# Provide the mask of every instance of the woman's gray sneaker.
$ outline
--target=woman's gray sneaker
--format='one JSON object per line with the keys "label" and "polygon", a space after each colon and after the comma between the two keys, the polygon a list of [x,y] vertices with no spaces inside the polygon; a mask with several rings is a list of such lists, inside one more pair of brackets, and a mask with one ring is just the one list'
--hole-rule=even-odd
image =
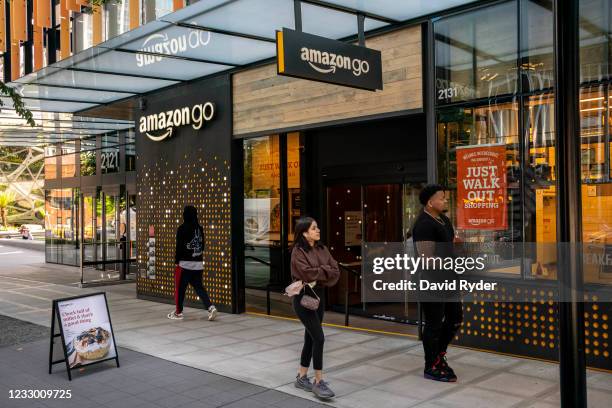
{"label": "woman's gray sneaker", "polygon": [[300,377],[299,374],[296,377],[295,386],[296,388],[300,388],[305,390],[306,391],[311,392],[313,388],[313,384],[312,383],[307,376]]}
{"label": "woman's gray sneaker", "polygon": [[319,398],[324,399],[329,399],[334,397],[335,393],[330,389],[325,381],[322,380],[317,383],[314,384],[312,388],[312,392]]}

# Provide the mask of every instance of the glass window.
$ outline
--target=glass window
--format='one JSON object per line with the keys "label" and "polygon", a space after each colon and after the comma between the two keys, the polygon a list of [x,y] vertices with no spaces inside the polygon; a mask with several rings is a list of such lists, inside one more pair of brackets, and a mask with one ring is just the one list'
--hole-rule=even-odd
{"label": "glass window", "polygon": [[49,146],[45,148],[44,170],[45,172],[45,180],[53,180],[57,178],[57,156],[58,150],[57,146],[53,145],[54,146]]}
{"label": "glass window", "polygon": [[113,133],[102,135],[101,166],[100,164],[102,174],[114,173],[118,172],[120,168],[119,157],[119,132],[115,132]]}
{"label": "glass window", "polygon": [[55,263],[59,262],[59,246],[60,232],[58,226],[61,226],[61,195],[58,190],[47,190],[45,196],[45,254],[46,262]]}
{"label": "glass window", "polygon": [[46,191],[45,204],[45,221],[46,261],[53,263],[60,263],[72,265],[77,265],[78,261],[78,247],[76,239],[78,212],[78,200],[74,197],[78,197],[78,189],[54,189]]}
{"label": "glass window", "polygon": [[524,0],[520,2],[521,8],[521,45],[520,50],[522,79],[523,79],[523,92],[545,89],[553,87],[554,81],[553,38],[553,21],[552,8],[548,5],[531,0]]}
{"label": "glass window", "polygon": [[297,219],[302,216],[302,209],[300,179],[300,152],[301,140],[300,133],[295,132],[287,134],[287,165],[288,187],[288,199],[289,209],[288,211],[290,215],[289,222],[289,229],[288,237],[289,244],[293,242],[294,229]]}
{"label": "glass window", "polygon": [[84,50],[93,46],[93,19],[91,14],[85,13],[74,13],[73,24],[73,34],[75,50],[74,54]]}
{"label": "glass window", "polygon": [[612,118],[609,105],[610,97],[610,89],[606,84],[582,89],[580,99],[581,137],[581,158],[582,180],[581,192],[582,206],[582,230],[584,245],[584,281],[591,283],[612,283],[612,269],[607,262],[601,260],[612,254],[612,250],[608,251],[612,246],[612,214],[610,210],[612,206],[612,179],[610,173],[611,152],[609,123]]}
{"label": "glass window", "polygon": [[[439,176],[441,184],[448,186],[449,208],[449,215],[459,235],[467,242],[520,242],[522,238],[520,181],[519,106],[515,100],[504,103],[492,103],[484,106],[447,108],[439,110],[437,116],[437,128],[439,152]],[[482,197],[471,197],[467,192],[471,176],[469,157],[477,155],[496,158],[490,160],[490,165],[497,174],[501,191],[496,193],[492,202],[499,203],[494,210],[483,212],[470,211],[466,203],[482,200]],[[520,274],[521,270],[520,261],[498,272]],[[473,219],[476,214],[481,218]],[[500,173],[505,171],[505,177]]]}
{"label": "glass window", "polygon": [[609,0],[580,0],[579,4],[580,24],[579,30],[580,52],[580,81],[583,82],[606,79],[609,75],[609,63],[610,59],[609,50],[609,39],[611,31],[610,26],[610,15],[611,9]]}
{"label": "glass window", "polygon": [[112,260],[119,259],[119,248],[118,243],[120,236],[119,237],[118,215],[119,197],[104,194],[105,228],[105,232],[106,260]]}
{"label": "glass window", "polygon": [[272,265],[280,265],[280,253],[281,249],[280,236],[281,221],[280,214],[280,184],[279,161],[279,135],[274,135],[245,140],[243,144],[244,154],[244,206],[245,250],[245,273],[246,287],[257,288],[265,288],[272,279]]}
{"label": "glass window", "polygon": [[62,145],[61,154],[62,152],[61,161],[61,178],[68,178],[77,176],[76,169],[76,142],[66,142]]}
{"label": "glass window", "polygon": [[136,171],[135,163],[136,159],[135,138],[135,134],[133,130],[129,130],[126,134],[125,139],[126,146],[125,147],[125,171]]}
{"label": "glass window", "polygon": [[530,273],[535,277],[544,278],[556,278],[556,250],[553,246],[544,244],[557,242],[556,227],[557,223],[556,210],[556,182],[554,96],[553,94],[543,94],[530,97],[526,99],[524,116],[525,120],[525,132],[528,144],[528,155],[525,170],[525,224],[526,242],[534,242],[538,244],[536,248],[537,252],[536,259],[532,260]]}
{"label": "glass window", "polygon": [[129,21],[129,0],[117,2],[109,2],[105,4],[105,24],[106,38],[107,40],[125,32],[129,31],[130,22]]}
{"label": "glass window", "polygon": [[511,18],[517,15],[517,1],[512,1],[498,5],[443,19],[434,24],[435,37],[436,75],[436,99],[439,104],[486,97],[517,93],[517,65],[518,37],[517,18]]}
{"label": "glass window", "polygon": [[80,164],[80,172],[81,176],[90,176],[96,174],[96,142],[94,137],[89,139],[84,139],[81,141]]}
{"label": "glass window", "polygon": [[[173,0],[142,0],[141,4],[143,9],[143,24],[154,21],[169,13],[173,11]],[[195,3],[193,0],[191,3]]]}

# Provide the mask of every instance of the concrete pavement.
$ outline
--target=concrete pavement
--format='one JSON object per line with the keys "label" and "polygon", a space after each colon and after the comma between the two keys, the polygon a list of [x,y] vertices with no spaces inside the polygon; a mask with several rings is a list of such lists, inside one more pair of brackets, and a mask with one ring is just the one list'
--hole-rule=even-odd
{"label": "concrete pavement", "polygon": [[[422,378],[422,347],[414,338],[405,336],[390,336],[327,326],[324,361],[327,379],[338,395],[330,404],[340,407],[377,407],[383,404],[388,407],[489,407],[493,404],[498,407],[554,407],[559,405],[558,365],[549,363],[453,347],[449,351],[449,359],[459,376],[459,382],[452,384],[436,383]],[[186,308],[184,321],[169,321],[164,316],[170,309],[168,305],[136,299],[134,284],[103,287],[107,293],[118,343],[121,347],[252,384],[316,401],[313,395],[294,388],[292,384],[296,371],[303,335],[302,325],[295,320],[248,315],[220,314],[218,321],[208,323],[202,310]],[[100,290],[37,282],[26,273],[17,275],[0,267],[0,314],[49,326],[51,299]],[[612,400],[612,374],[588,370],[589,407],[609,407]],[[37,276],[47,270],[47,264],[29,264],[27,269],[38,269]]]}

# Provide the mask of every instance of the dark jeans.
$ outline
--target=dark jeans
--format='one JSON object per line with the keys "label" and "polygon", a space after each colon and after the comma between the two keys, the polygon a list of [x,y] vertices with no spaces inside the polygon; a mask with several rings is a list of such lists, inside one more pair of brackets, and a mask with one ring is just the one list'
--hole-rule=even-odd
{"label": "dark jeans", "polygon": [[442,352],[446,352],[447,348],[461,325],[463,319],[462,306],[462,302],[422,302],[421,305],[425,322],[425,326],[423,330],[423,344],[425,355],[425,362],[427,367],[432,366],[438,356]]}
{"label": "dark jeans", "polygon": [[190,284],[193,288],[207,310],[212,304],[208,294],[203,286],[202,279],[203,271],[199,270],[191,270],[180,268],[180,272],[175,278],[175,291],[176,313],[182,313],[184,300],[188,284]]}
{"label": "dark jeans", "polygon": [[[319,308],[315,311],[304,308],[300,303],[302,297],[304,292],[297,295],[292,298],[294,310],[305,328],[304,343],[299,364],[303,367],[309,367],[312,359],[314,370],[322,370],[323,362],[323,348],[325,340],[322,325],[324,309],[323,289],[316,288],[316,293],[320,298]],[[305,289],[307,295],[314,297],[310,287]]]}

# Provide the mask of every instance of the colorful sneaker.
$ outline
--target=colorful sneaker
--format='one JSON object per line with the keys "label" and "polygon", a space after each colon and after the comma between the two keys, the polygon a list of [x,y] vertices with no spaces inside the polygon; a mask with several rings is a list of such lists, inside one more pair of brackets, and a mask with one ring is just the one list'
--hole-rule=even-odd
{"label": "colorful sneaker", "polygon": [[330,399],[334,397],[335,393],[328,387],[328,383],[323,380],[320,380],[320,381],[314,384],[312,388],[312,391],[315,395],[316,396],[321,399]]}
{"label": "colorful sneaker", "polygon": [[456,376],[454,380],[453,379],[449,372],[443,369],[440,365],[440,358],[438,357],[432,366],[426,367],[424,370],[424,378],[442,382],[452,382],[456,381]]}
{"label": "colorful sneaker", "polygon": [[453,369],[448,365],[446,357],[446,352],[441,352],[439,355],[439,361],[438,365],[442,370],[448,372],[449,382],[455,382],[457,381],[457,377]]}
{"label": "colorful sneaker", "polygon": [[218,312],[215,306],[213,305],[211,305],[208,309],[208,320],[211,321],[215,320],[217,316]]}
{"label": "colorful sneaker", "polygon": [[309,378],[305,375],[306,376],[300,377],[299,374],[296,376],[296,380],[294,384],[296,388],[299,388],[309,392],[311,392],[313,388],[313,385]]}
{"label": "colorful sneaker", "polygon": [[176,311],[173,311],[167,315],[167,318],[173,320],[182,320],[184,317],[183,313],[178,313],[177,315]]}

